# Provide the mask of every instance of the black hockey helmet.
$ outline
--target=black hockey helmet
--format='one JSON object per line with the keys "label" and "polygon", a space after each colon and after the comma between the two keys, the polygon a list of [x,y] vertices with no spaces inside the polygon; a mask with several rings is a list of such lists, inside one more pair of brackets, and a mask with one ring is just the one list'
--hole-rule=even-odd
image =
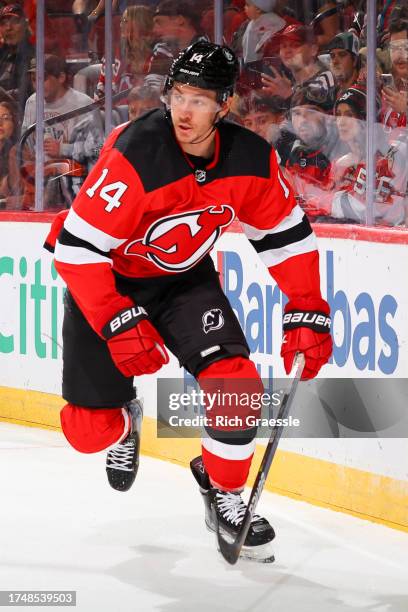
{"label": "black hockey helmet", "polygon": [[226,101],[228,97],[233,95],[234,87],[238,74],[238,61],[232,50],[228,47],[205,41],[198,41],[181,51],[179,55],[173,62],[165,82],[163,93],[165,96],[176,81],[181,83],[208,90],[217,91],[217,101],[221,103]]}

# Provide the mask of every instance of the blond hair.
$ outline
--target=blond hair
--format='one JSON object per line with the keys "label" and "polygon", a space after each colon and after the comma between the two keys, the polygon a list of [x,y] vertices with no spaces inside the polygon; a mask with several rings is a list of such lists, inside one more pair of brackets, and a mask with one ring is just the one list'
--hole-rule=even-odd
{"label": "blond hair", "polygon": [[123,14],[123,18],[126,18],[130,23],[130,28],[131,36],[124,41],[123,53],[125,60],[129,63],[133,73],[138,74],[143,73],[145,63],[151,52],[151,46],[153,23],[153,11],[148,7],[141,5],[135,5],[126,8]]}

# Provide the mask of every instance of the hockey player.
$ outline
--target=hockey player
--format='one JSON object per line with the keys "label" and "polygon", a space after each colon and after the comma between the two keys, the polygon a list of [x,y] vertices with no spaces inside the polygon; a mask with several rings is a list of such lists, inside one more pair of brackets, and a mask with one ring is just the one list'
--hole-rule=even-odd
{"label": "hockey player", "polygon": [[[332,349],[328,303],[321,298],[317,249],[314,234],[302,210],[296,205],[293,192],[280,172],[273,149],[266,141],[244,128],[226,121],[238,69],[236,58],[229,48],[201,41],[185,49],[173,63],[164,88],[165,109],[152,110],[139,119],[116,128],[107,139],[99,159],[68,214],[55,246],[55,265],[67,285],[63,334],[63,395],[67,402],[61,413],[62,430],[73,447],[88,454],[110,447],[106,467],[110,484],[117,490],[128,490],[137,472],[141,409],[134,397],[133,376],[157,372],[168,360],[166,346],[204,388],[214,379],[224,379],[230,386],[244,379],[258,389],[261,380],[249,355],[249,347],[231,307],[222,290],[209,251],[235,217],[239,218],[251,243],[289,300],[281,354],[288,373],[297,350],[305,354],[304,378],[313,378],[328,360]],[[215,428],[209,428],[202,444],[202,456],[190,464],[208,508],[215,510],[222,528],[233,535],[239,527],[246,507],[240,495],[246,482],[255,445],[256,428],[248,428],[243,439],[239,427],[227,439]],[[263,556],[275,533],[266,519],[255,516],[245,543],[248,555]],[[214,530],[211,514],[207,512],[206,524]]]}

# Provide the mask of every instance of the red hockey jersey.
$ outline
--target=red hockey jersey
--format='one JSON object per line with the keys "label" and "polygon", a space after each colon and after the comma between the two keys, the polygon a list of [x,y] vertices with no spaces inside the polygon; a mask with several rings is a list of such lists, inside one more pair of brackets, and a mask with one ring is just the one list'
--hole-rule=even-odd
{"label": "red hockey jersey", "polygon": [[[407,193],[408,168],[406,162],[406,145],[396,141],[392,145],[385,156],[377,152],[376,165],[376,184],[375,201],[373,206],[375,222],[382,225],[398,225],[404,222]],[[335,189],[332,201],[331,214],[334,217],[347,219],[364,223],[366,219],[366,181],[367,177],[366,166],[364,162],[354,163],[349,163],[350,155],[346,155],[338,160],[333,169]]]}
{"label": "red hockey jersey", "polygon": [[107,140],[97,163],[83,185],[69,212],[55,247],[55,265],[85,316],[97,333],[118,310],[132,305],[130,299],[117,291],[115,281],[117,277],[129,279],[176,274],[194,267],[212,248],[219,237],[236,218],[240,220],[248,237],[284,293],[289,297],[320,297],[318,258],[314,234],[303,212],[296,204],[293,192],[279,170],[275,153],[267,142],[245,128],[223,120],[216,129],[216,149],[214,159],[205,167],[195,169],[175,139],[171,123],[161,110],[154,110],[137,120],[116,128]]}

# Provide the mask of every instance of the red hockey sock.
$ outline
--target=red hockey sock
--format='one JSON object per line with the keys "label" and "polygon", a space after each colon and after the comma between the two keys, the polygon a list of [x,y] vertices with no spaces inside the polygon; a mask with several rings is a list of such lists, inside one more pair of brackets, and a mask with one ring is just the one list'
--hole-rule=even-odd
{"label": "red hockey sock", "polygon": [[202,443],[202,457],[205,468],[210,477],[211,484],[219,489],[229,491],[242,490],[246,483],[253,455],[253,450],[247,459],[227,459],[211,453]]}
{"label": "red hockey sock", "polygon": [[[260,409],[254,409],[253,405],[245,406],[239,403],[235,406],[226,407],[222,402],[214,405],[210,412],[207,408],[207,419],[211,420],[211,426],[207,431],[207,436],[202,439],[202,452],[203,462],[213,485],[224,490],[238,490],[244,487],[247,479],[255,447],[256,428],[245,426],[247,416],[260,417]],[[215,393],[219,390],[227,394],[237,394],[238,398],[244,393],[255,397],[263,392],[263,385],[255,366],[249,359],[238,356],[221,360],[212,364],[200,373],[198,377],[201,389],[207,393]],[[215,415],[228,415],[233,422],[235,416],[242,425],[238,424],[234,426],[225,425],[217,426]],[[246,437],[238,443],[222,434],[226,432],[236,432],[238,438],[242,435],[244,429]]]}
{"label": "red hockey sock", "polygon": [[117,443],[124,439],[129,433],[131,426],[131,421],[126,409],[122,407],[112,408],[107,409],[101,408],[88,408],[67,403],[61,411],[60,416],[63,433],[70,444],[78,451],[84,453],[94,453],[105,449],[112,445]]}

